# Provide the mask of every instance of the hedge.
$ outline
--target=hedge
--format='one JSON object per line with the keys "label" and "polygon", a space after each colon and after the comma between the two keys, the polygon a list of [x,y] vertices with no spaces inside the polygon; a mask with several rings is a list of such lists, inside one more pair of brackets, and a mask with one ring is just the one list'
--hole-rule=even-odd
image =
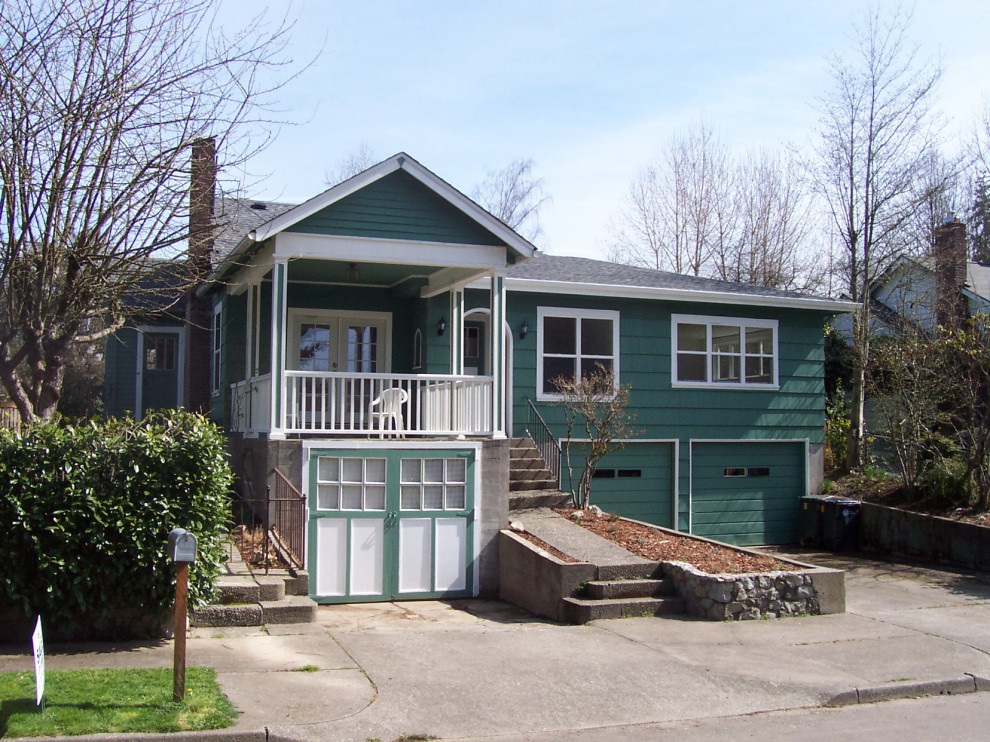
{"label": "hedge", "polygon": [[0,434],[0,521],[6,529],[0,543],[0,604],[16,608],[27,617],[39,615],[62,636],[74,627],[97,626],[101,635],[128,633],[124,625],[135,613],[161,623],[174,601],[174,567],[166,553],[167,534],[174,527],[187,528],[199,538],[197,562],[190,569],[190,604],[202,604],[214,597],[215,583],[225,556],[222,539],[229,525],[229,495],[232,479],[220,430],[202,416],[175,411],[154,414],[142,421],[116,420],[73,427],[54,422],[30,427],[19,439],[8,433]]}

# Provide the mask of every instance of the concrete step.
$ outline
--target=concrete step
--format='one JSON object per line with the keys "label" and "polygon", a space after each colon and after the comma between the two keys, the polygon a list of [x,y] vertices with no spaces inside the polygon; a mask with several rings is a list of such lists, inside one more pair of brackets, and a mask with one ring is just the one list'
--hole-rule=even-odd
{"label": "concrete step", "polygon": [[278,575],[266,575],[260,574],[255,576],[259,589],[259,595],[258,602],[264,602],[277,601],[286,597],[286,578]]}
{"label": "concrete step", "polygon": [[531,457],[522,457],[511,459],[510,464],[510,477],[517,472],[536,470],[547,470],[546,464],[542,457],[538,456]]}
{"label": "concrete step", "polygon": [[220,592],[219,602],[222,604],[255,603],[259,601],[261,597],[260,588],[253,578],[248,575],[221,575],[216,582]]}
{"label": "concrete step", "polygon": [[189,623],[191,627],[259,626],[263,624],[263,618],[262,607],[258,602],[251,603],[224,605],[216,604],[196,608],[191,612]]}
{"label": "concrete step", "polygon": [[583,624],[593,620],[646,616],[675,615],[684,613],[684,600],[678,597],[644,598],[622,598],[603,600],[592,600],[580,598],[562,598],[572,623]]}
{"label": "concrete step", "polygon": [[558,489],[558,482],[548,473],[543,472],[538,475],[533,475],[511,479],[510,478],[509,487],[510,492],[544,489],[554,490]]}
{"label": "concrete step", "polygon": [[555,488],[512,491],[509,498],[509,512],[544,507],[550,508],[570,506],[572,496]]}
{"label": "concrete step", "polygon": [[276,601],[261,601],[260,605],[263,615],[264,624],[290,624],[315,622],[317,617],[317,604],[307,596],[291,595]]}
{"label": "concrete step", "polygon": [[604,564],[600,564],[597,569],[597,581],[613,581],[643,579],[659,579],[662,574],[661,563],[644,560]]}
{"label": "concrete step", "polygon": [[585,591],[582,597],[591,600],[657,597],[669,596],[674,594],[674,586],[669,580],[661,579],[628,579],[624,580],[598,580],[586,582]]}

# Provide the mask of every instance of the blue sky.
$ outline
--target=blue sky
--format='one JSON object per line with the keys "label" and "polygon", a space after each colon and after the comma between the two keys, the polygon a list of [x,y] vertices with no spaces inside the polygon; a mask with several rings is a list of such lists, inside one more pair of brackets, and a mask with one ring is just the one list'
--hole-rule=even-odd
{"label": "blue sky", "polygon": [[[827,89],[828,55],[848,52],[852,24],[861,18],[863,2],[624,2],[383,2],[296,0],[289,13],[298,20],[290,51],[297,60],[317,59],[280,93],[280,106],[291,123],[277,131],[272,146],[250,163],[251,196],[297,203],[325,189],[325,173],[364,142],[380,160],[402,150],[466,193],[491,170],[520,158],[531,158],[553,201],[543,210],[544,248],[556,254],[604,257],[609,226],[631,181],[670,136],[702,120],[736,151],[790,144],[805,150],[813,140],[816,122],[815,99]],[[914,7],[911,35],[923,58],[940,58],[945,71],[939,95],[952,139],[972,128],[990,89],[990,3],[973,0],[920,0]],[[224,15],[243,18],[267,5],[257,0],[228,0]]]}

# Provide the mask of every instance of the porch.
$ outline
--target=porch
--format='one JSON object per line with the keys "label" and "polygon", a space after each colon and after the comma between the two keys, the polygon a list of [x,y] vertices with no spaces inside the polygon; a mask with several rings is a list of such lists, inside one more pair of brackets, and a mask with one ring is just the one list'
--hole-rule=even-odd
{"label": "porch", "polygon": [[231,431],[247,434],[259,434],[277,430],[290,435],[318,434],[393,437],[440,436],[489,436],[496,432],[493,404],[494,378],[490,376],[326,372],[287,370],[278,393],[282,403],[272,406],[272,374],[260,375],[231,385]]}

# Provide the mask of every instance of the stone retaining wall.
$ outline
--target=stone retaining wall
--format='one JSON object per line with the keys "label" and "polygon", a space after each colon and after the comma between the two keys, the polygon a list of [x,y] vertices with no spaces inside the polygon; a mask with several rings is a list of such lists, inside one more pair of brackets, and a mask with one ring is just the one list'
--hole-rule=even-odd
{"label": "stone retaining wall", "polygon": [[802,615],[817,615],[829,611],[822,611],[822,600],[811,572],[777,572],[737,575],[712,575],[704,573],[683,562],[663,562],[662,567],[664,576],[674,582],[676,592],[684,599],[686,612],[690,615],[713,620],[739,620]]}

